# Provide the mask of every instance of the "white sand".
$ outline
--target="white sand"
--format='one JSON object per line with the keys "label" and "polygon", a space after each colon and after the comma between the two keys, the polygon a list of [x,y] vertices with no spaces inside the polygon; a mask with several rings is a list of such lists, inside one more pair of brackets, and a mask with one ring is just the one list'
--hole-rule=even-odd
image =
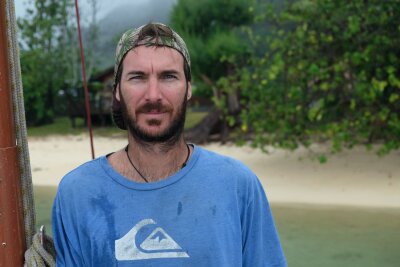
{"label": "white sand", "polygon": [[[269,155],[247,147],[241,148],[226,145],[210,144],[205,148],[233,157],[242,161],[256,173],[262,182],[271,202],[288,203],[299,203],[345,205],[373,207],[400,207],[400,151],[396,151],[383,157],[379,157],[372,152],[368,152],[362,147],[358,147],[352,150],[348,150],[336,155],[328,157],[328,162],[322,165],[316,160],[310,159],[310,155],[305,149],[292,152],[273,150]],[[89,139],[85,136],[69,136],[63,137],[30,138],[29,143],[33,181],[34,185],[50,185],[57,186],[62,176],[70,170],[91,159]],[[122,138],[111,138],[95,137],[94,143],[96,156],[103,155],[122,148],[127,142]]]}

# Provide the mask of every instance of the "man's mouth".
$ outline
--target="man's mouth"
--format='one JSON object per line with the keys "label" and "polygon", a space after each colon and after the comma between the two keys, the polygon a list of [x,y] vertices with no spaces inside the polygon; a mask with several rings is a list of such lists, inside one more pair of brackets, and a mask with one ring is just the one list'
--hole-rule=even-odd
{"label": "man's mouth", "polygon": [[167,113],[167,112],[171,111],[169,110],[171,109],[165,106],[160,103],[147,103],[139,108],[137,111],[138,113],[147,114],[154,114],[154,115]]}
{"label": "man's mouth", "polygon": [[142,113],[149,114],[161,114],[166,113],[166,111],[160,110],[150,110]]}

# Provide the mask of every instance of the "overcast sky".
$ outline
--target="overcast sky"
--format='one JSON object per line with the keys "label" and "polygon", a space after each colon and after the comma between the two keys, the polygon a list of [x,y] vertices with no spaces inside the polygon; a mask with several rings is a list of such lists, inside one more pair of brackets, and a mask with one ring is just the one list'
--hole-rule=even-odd
{"label": "overcast sky", "polygon": [[[132,3],[132,0],[98,0],[99,11],[98,15],[98,19],[100,19],[107,13],[105,12],[111,10],[121,5],[129,3]],[[26,14],[26,10],[28,6],[28,0],[14,0],[16,16],[18,17],[22,17]],[[80,10],[85,8],[88,7],[88,1],[86,0],[78,0],[78,3]],[[151,1],[149,0],[133,0],[137,3]],[[106,7],[104,6],[107,5],[107,8],[103,8],[101,7]]]}

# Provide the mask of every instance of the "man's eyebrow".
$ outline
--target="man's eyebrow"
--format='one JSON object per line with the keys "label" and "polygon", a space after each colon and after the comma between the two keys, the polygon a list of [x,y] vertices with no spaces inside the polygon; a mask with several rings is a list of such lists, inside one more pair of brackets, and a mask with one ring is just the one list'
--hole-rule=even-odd
{"label": "man's eyebrow", "polygon": [[170,69],[168,70],[164,70],[159,73],[163,74],[179,74],[180,72],[174,69]]}
{"label": "man's eyebrow", "polygon": [[129,71],[125,74],[128,75],[145,75],[145,72],[141,71],[132,70],[130,71]]}

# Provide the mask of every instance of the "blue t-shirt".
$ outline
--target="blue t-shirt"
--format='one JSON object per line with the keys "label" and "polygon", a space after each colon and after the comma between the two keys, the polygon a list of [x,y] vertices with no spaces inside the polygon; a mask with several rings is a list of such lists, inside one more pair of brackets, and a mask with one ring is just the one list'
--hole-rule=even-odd
{"label": "blue t-shirt", "polygon": [[227,267],[244,266],[248,267],[287,266],[274,224],[270,208],[261,184],[255,175],[240,162],[195,146],[194,151],[186,167],[166,179],[151,183],[139,183],[126,179],[113,169],[105,156],[89,162],[68,173],[61,181],[53,208],[53,235],[57,253],[57,266],[144,266]]}

